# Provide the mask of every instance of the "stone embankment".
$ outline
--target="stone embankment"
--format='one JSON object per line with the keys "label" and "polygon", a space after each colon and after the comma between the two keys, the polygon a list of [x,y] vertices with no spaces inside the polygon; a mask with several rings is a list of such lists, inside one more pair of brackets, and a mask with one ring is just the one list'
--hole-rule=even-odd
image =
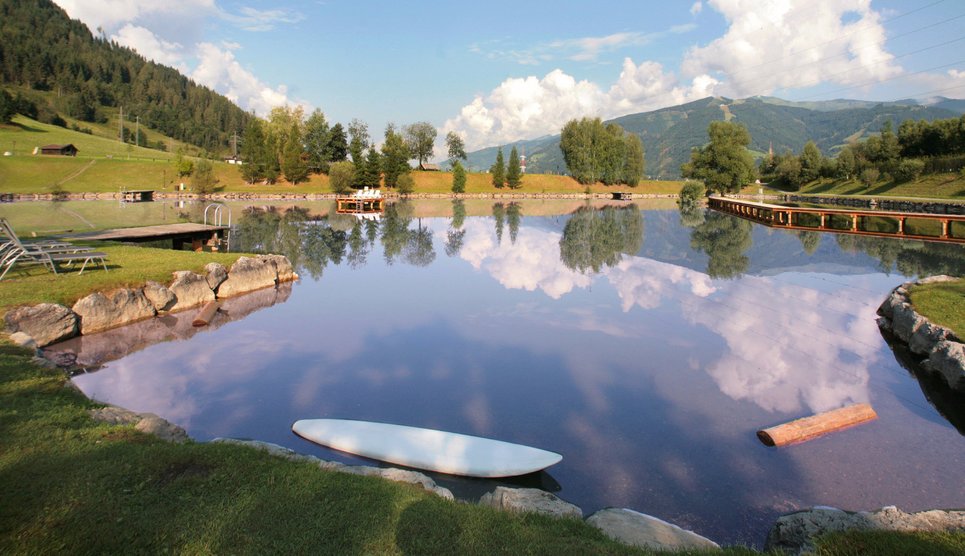
{"label": "stone embankment", "polygon": [[916,312],[910,301],[908,290],[912,285],[954,280],[955,278],[944,276],[936,276],[913,282],[906,283],[894,289],[878,310],[879,317],[878,322],[879,327],[889,332],[903,342],[907,343],[911,352],[927,357],[922,361],[922,366],[941,375],[952,389],[965,390],[965,344],[951,330],[931,322]]}
{"label": "stone embankment", "polygon": [[280,255],[260,255],[256,257],[241,257],[228,269],[218,263],[209,263],[202,274],[186,271],[175,272],[172,280],[167,286],[153,281],[139,288],[121,288],[105,293],[95,292],[77,301],[71,308],[49,303],[12,309],[5,316],[6,327],[12,341],[25,346],[42,347],[77,336],[99,332],[168,313],[196,307],[219,298],[226,298],[292,281],[297,278],[289,259]]}

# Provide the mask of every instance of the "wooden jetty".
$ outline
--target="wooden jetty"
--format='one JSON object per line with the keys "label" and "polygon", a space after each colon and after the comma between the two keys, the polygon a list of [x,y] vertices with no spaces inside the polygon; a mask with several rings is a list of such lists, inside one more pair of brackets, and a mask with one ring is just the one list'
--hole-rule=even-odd
{"label": "wooden jetty", "polygon": [[192,251],[200,251],[207,247],[215,251],[219,250],[219,246],[230,229],[226,226],[220,226],[192,223],[177,223],[160,225],[106,230],[97,232],[74,234],[67,236],[71,239],[126,242],[140,243],[167,240],[172,240],[172,247],[177,250],[183,250],[186,243],[190,243]]}
{"label": "wooden jetty", "polygon": [[153,201],[154,190],[123,190],[121,193],[121,199],[125,202],[149,202]]}
{"label": "wooden jetty", "polygon": [[[965,244],[965,215],[939,214],[911,212],[883,211],[859,208],[790,207],[712,195],[708,200],[708,206],[715,210],[733,215],[771,227],[798,230],[816,231],[880,237],[886,237]],[[921,227],[927,227],[930,221],[937,234],[922,233]]]}
{"label": "wooden jetty", "polygon": [[340,196],[336,198],[336,212],[342,214],[353,214],[380,213],[384,211],[384,198],[380,197]]}

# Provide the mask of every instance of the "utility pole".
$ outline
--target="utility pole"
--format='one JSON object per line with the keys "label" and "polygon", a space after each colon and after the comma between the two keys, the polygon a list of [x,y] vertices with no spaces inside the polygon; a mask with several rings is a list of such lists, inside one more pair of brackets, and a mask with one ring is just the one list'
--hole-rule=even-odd
{"label": "utility pole", "polygon": [[233,158],[237,159],[237,142],[238,138],[237,136],[237,132],[234,132],[232,138],[232,144],[233,150],[232,155],[233,153]]}
{"label": "utility pole", "polygon": [[134,145],[139,146],[139,116],[136,116],[136,141]]}

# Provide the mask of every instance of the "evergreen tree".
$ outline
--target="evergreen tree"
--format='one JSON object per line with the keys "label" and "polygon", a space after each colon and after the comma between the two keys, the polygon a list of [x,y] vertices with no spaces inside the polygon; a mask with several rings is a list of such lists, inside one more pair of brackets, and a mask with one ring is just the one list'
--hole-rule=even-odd
{"label": "evergreen tree", "polygon": [[4,90],[0,88],[0,123],[8,123],[16,113],[14,101],[13,97]]}
{"label": "evergreen tree", "polygon": [[506,212],[507,222],[509,230],[511,244],[515,245],[517,239],[522,216],[520,203],[512,202],[507,207]]}
{"label": "evergreen tree", "polygon": [[820,151],[813,141],[808,141],[805,145],[800,156],[800,161],[801,181],[805,183],[816,180],[819,176],[823,159]]}
{"label": "evergreen tree", "polygon": [[329,142],[330,138],[330,130],[324,114],[316,108],[305,122],[305,135],[304,140],[307,157],[307,164],[310,171],[314,173],[327,173],[331,157]]}
{"label": "evergreen tree", "polygon": [[193,191],[200,195],[206,195],[212,193],[217,182],[214,176],[212,161],[202,158],[198,162],[192,175],[191,184]]}
{"label": "evergreen tree", "polygon": [[509,158],[506,175],[507,184],[510,189],[517,189],[521,187],[521,171],[519,155],[515,146],[513,146]]}
{"label": "evergreen tree", "polygon": [[304,150],[301,137],[298,126],[293,124],[286,140],[283,150],[283,154],[281,164],[281,169],[287,180],[294,185],[306,179],[308,175],[308,169],[307,165],[303,159]]}
{"label": "evergreen tree", "polygon": [[370,142],[367,123],[354,118],[349,125],[349,132],[350,140],[348,150],[353,162],[358,170],[364,162],[364,151],[366,146]]}
{"label": "evergreen tree", "polygon": [[357,178],[357,185],[373,188],[378,188],[380,185],[382,163],[380,153],[372,144],[368,150],[368,154]]}
{"label": "evergreen tree", "polygon": [[457,193],[461,193],[465,192],[466,180],[466,175],[465,170],[458,159],[454,161],[452,169],[453,179],[452,188],[452,192]]}
{"label": "evergreen tree", "polygon": [[242,177],[247,183],[252,184],[258,181],[265,179],[265,174],[264,169],[260,162],[263,158],[261,153],[265,146],[264,144],[265,140],[262,128],[261,120],[257,118],[251,118],[245,130],[242,145],[241,155],[243,163],[240,169]]}
{"label": "evergreen tree", "polygon": [[492,177],[492,184],[497,188],[503,188],[505,181],[505,166],[502,148],[499,148],[497,154],[496,161],[490,170]]}
{"label": "evergreen tree", "polygon": [[337,162],[346,160],[348,155],[348,145],[346,133],[343,127],[340,123],[336,123],[331,129],[329,143],[329,162]]}
{"label": "evergreen tree", "polygon": [[395,131],[395,125],[389,124],[385,131],[385,138],[382,149],[384,181],[386,187],[396,187],[400,176],[408,173],[410,169],[408,162],[409,158],[409,150],[402,135]]}

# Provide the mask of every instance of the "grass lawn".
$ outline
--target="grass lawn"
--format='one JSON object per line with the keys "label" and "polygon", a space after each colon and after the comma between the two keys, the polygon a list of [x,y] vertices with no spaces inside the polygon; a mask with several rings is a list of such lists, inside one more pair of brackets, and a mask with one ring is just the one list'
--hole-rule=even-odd
{"label": "grass lawn", "polygon": [[942,282],[913,286],[910,290],[911,302],[920,313],[931,321],[951,329],[960,338],[965,339],[965,278],[950,282]]}
{"label": "grass lawn", "polygon": [[797,193],[811,195],[873,196],[948,199],[965,200],[965,178],[959,172],[927,175],[910,182],[898,184],[891,182],[882,182],[868,187],[857,180],[827,179],[822,179],[803,185]]}

